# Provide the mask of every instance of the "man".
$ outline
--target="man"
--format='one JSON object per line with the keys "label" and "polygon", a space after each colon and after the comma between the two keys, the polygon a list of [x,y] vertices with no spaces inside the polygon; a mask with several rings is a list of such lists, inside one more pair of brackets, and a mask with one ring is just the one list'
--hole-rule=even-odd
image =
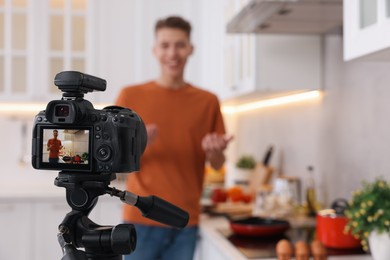
{"label": "man", "polygon": [[53,130],[53,138],[49,139],[47,145],[47,151],[49,151],[49,163],[58,163],[59,161],[59,152],[62,148],[63,147],[61,142],[58,138],[57,140],[58,134],[58,130]]}
{"label": "man", "polygon": [[221,168],[225,160],[223,152],[232,137],[226,136],[219,104],[216,96],[208,92],[195,87],[184,81],[184,71],[187,59],[193,52],[193,47],[190,41],[191,24],[179,17],[168,17],[157,22],[155,28],[155,41],[153,52],[160,65],[160,75],[153,81],[140,85],[123,88],[117,100],[117,105],[130,108],[137,112],[145,122],[148,136],[148,144],[141,161],[141,172],[129,174],[127,182],[128,190],[142,196],[157,195],[190,213],[189,225],[181,230],[168,227],[141,216],[140,212],[135,207],[125,206],[124,213],[124,221],[134,223],[137,233],[137,249],[124,259],[178,259],[182,260],[192,259],[195,248],[199,220],[200,208],[199,204],[202,191],[204,168],[206,159],[216,169]]}

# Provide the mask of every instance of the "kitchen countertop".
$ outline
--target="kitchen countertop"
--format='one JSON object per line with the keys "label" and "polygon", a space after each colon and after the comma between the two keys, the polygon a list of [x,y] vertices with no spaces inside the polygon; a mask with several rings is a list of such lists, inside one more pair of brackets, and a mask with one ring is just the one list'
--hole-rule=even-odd
{"label": "kitchen countertop", "polygon": [[[241,260],[247,260],[248,258],[243,255],[236,247],[232,245],[229,241],[219,230],[226,230],[230,229],[228,220],[224,217],[220,217],[210,216],[204,213],[201,217],[200,232],[201,238],[208,243],[212,243],[212,245],[220,254],[224,256],[224,259]],[[372,257],[369,255],[357,255],[353,256],[329,256],[327,260],[372,260]],[[275,260],[275,258],[251,258],[251,260]]]}

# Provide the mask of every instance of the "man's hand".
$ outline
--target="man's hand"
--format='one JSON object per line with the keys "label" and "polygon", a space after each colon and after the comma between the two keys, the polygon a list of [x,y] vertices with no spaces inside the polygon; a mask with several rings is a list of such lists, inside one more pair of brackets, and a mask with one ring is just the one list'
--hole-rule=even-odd
{"label": "man's hand", "polygon": [[144,127],[146,127],[147,135],[147,145],[149,145],[153,143],[157,135],[157,126],[154,124],[148,124]]}
{"label": "man's hand", "polygon": [[210,133],[206,135],[205,135],[203,139],[202,140],[202,147],[206,154],[206,157],[209,162],[214,169],[220,169],[225,161],[225,157],[223,152],[226,148],[228,144],[233,138],[233,136],[229,135],[219,135],[215,133]]}

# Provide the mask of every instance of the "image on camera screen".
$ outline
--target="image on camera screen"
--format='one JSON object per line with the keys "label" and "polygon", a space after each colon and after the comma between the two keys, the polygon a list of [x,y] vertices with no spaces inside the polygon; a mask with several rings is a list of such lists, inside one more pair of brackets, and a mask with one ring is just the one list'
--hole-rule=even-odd
{"label": "image on camera screen", "polygon": [[90,165],[90,129],[82,129],[42,128],[41,162],[46,168],[61,169],[69,169],[88,170]]}

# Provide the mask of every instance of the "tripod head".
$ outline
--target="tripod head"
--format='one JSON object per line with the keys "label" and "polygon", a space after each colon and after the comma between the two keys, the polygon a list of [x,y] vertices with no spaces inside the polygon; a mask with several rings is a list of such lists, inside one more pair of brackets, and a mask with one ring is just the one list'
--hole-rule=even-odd
{"label": "tripod head", "polygon": [[[162,223],[178,228],[182,228],[187,225],[189,217],[188,213],[164,200],[155,196],[141,197],[127,191],[121,191],[108,186],[116,177],[114,173],[103,175],[77,174],[65,172],[60,172],[58,176],[55,180],[55,185],[66,188],[66,199],[72,211],[67,214],[62,222],[59,226],[59,232],[58,239],[64,254],[63,260],[92,260],[96,259],[113,260],[121,260],[121,255],[128,254],[135,250],[136,244],[136,232],[132,224],[120,224],[114,227],[110,226],[101,226],[95,223],[87,217],[97,203],[99,196],[106,194],[113,196],[119,197],[123,202],[136,207],[141,211],[143,216]],[[78,250],[79,247],[85,248],[86,251]]]}

